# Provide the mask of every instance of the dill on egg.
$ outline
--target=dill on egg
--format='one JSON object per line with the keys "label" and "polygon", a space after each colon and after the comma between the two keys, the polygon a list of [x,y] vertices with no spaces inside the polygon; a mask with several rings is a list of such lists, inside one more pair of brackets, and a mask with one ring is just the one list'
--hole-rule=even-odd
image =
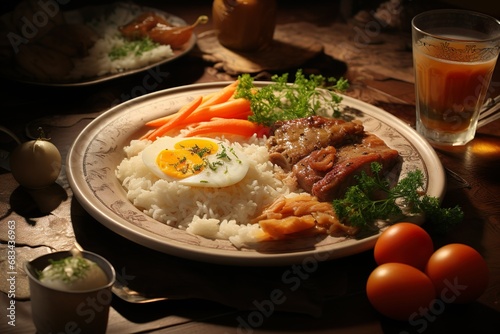
{"label": "dill on egg", "polygon": [[196,172],[200,171],[204,168],[205,164],[196,164],[194,165],[193,166],[193,170]]}
{"label": "dill on egg", "polygon": [[217,158],[220,159],[225,159],[229,161],[231,161],[231,159],[227,153],[226,148],[224,145],[221,145],[222,149],[221,152],[216,155]]}
{"label": "dill on egg", "polygon": [[241,160],[236,153],[233,147],[230,147],[229,149],[230,151],[235,157],[236,158],[238,163],[241,164],[242,164],[242,161]]}
{"label": "dill on egg", "polygon": [[215,161],[211,163],[207,160],[206,163],[209,168],[213,171],[216,171],[218,168],[219,167],[224,165],[225,164],[221,161]]}
{"label": "dill on egg", "polygon": [[210,154],[211,150],[211,147],[206,147],[200,148],[197,144],[189,149],[189,151],[197,155],[201,158],[205,157],[205,156]]}

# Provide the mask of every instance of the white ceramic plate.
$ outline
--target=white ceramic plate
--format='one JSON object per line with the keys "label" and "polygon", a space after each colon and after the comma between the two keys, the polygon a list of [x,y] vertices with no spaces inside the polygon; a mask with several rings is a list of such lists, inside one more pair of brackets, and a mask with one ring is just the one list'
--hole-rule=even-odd
{"label": "white ceramic plate", "polygon": [[[171,62],[185,55],[192,50],[196,43],[197,39],[196,35],[193,33],[190,39],[181,48],[172,50],[174,54],[167,58],[157,61],[152,62],[146,65],[137,68],[126,70],[116,73],[111,73],[93,77],[58,82],[56,81],[43,81],[25,73],[17,67],[13,58],[9,57],[3,59],[0,68],[0,76],[4,78],[19,82],[45,86],[60,86],[64,87],[75,86],[87,86],[138,73],[145,71],[166,63]],[[181,18],[171,14],[153,8],[140,6],[129,3],[116,2],[112,4],[85,7],[63,13],[66,22],[79,24],[100,16],[104,14],[108,14],[119,7],[121,7],[137,13],[145,11],[150,11],[158,13],[164,16],[168,22],[175,26],[184,26],[188,24]],[[7,53],[12,47],[6,44],[0,48],[0,54]],[[0,18],[1,21],[9,20],[9,13]],[[9,50],[2,50],[1,48],[6,48]]]}
{"label": "white ceramic plate", "polygon": [[[124,190],[115,175],[115,169],[124,157],[123,147],[146,132],[145,122],[176,111],[193,97],[209,93],[220,89],[229,83],[224,82],[184,86],[157,92],[128,101],[109,110],[89,124],[76,139],[67,157],[67,169],[68,179],[76,197],[85,209],[96,219],[111,230],[141,245],[172,255],[207,262],[236,265],[285,265],[310,260],[320,261],[343,257],[365,251],[373,247],[378,235],[374,235],[360,239],[354,239],[327,237],[269,242],[258,249],[238,249],[226,240],[214,240],[190,234],[185,231],[160,223],[140,211],[127,200]],[[347,107],[346,111],[362,121],[367,131],[374,133],[386,141],[388,145],[400,152],[402,159],[400,178],[411,170],[420,169],[424,175],[427,195],[443,198],[445,183],[444,170],[435,152],[429,144],[409,126],[394,116],[380,109],[349,97],[344,97],[342,104]],[[255,83],[261,85],[266,83]]]}

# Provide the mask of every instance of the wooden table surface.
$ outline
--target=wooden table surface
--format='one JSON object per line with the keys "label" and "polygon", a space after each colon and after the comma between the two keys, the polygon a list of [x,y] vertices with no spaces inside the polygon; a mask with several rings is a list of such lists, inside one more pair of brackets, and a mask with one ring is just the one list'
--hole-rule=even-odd
{"label": "wooden table surface", "polygon": [[[206,264],[174,257],[145,248],[111,232],[85,212],[73,196],[65,178],[57,179],[63,191],[59,204],[48,213],[41,213],[27,192],[18,186],[5,164],[0,168],[0,251],[6,252],[7,223],[15,220],[18,270],[15,306],[15,327],[8,324],[5,307],[12,299],[8,295],[9,286],[4,278],[8,272],[4,255],[0,263],[2,281],[0,333],[34,333],[27,283],[20,263],[50,251],[68,249],[76,239],[84,248],[102,254],[111,261],[119,274],[143,287],[154,284],[162,284],[162,273],[170,271],[184,281],[183,294],[192,283],[192,294],[156,303],[137,305],[113,298],[108,327],[108,333],[158,332],[165,333],[405,333],[498,333],[500,325],[500,180],[498,173],[500,166],[500,120],[479,128],[475,139],[463,147],[435,149],[448,175],[443,206],[461,205],[465,214],[464,223],[446,235],[432,235],[436,246],[457,242],[471,245],[484,256],[491,272],[489,287],[475,303],[460,306],[446,305],[445,310],[438,310],[419,325],[390,320],[378,314],[369,303],[364,290],[368,275],[375,267],[372,251],[321,263],[312,271],[301,277],[301,287],[291,295],[289,306],[269,304],[266,298],[285,272],[302,269],[289,266],[278,267],[252,268]],[[359,3],[347,1],[313,1],[288,4],[279,0],[278,27],[289,29],[291,34],[302,30],[301,38],[309,38],[322,45],[322,51],[289,71],[301,68],[306,72],[346,77],[352,85],[347,95],[375,105],[400,118],[410,126],[415,124],[414,90],[408,24],[391,30],[374,19],[361,20]],[[88,123],[114,105],[151,92],[189,84],[234,80],[236,76],[227,72],[225,67],[197,47],[183,57],[158,69],[155,85],[144,85],[146,72],[94,85],[82,87],[47,87],[4,80],[0,95],[2,103],[1,125],[9,129],[22,139],[26,141],[40,124],[46,127],[53,142],[65,156],[72,142]],[[168,2],[145,1],[140,3],[168,11],[192,23],[199,15],[211,13],[211,1]],[[16,144],[8,136],[1,134],[0,141],[2,152],[9,152]],[[489,93],[493,96],[500,94],[500,75],[497,69]],[[284,72],[267,69],[253,75],[261,79],[268,79],[271,74]],[[212,29],[209,22],[195,31],[200,35]],[[422,8],[410,7],[405,11],[409,17]],[[377,5],[366,3],[366,13],[373,13]],[[77,7],[78,1],[68,4]],[[170,279],[167,284],[177,284]]]}

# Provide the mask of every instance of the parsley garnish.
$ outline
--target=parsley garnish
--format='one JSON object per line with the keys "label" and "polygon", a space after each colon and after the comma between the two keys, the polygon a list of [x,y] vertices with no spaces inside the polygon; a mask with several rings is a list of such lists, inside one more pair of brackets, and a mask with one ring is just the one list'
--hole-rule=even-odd
{"label": "parsley garnish", "polygon": [[[357,177],[357,184],[348,188],[344,198],[333,201],[333,206],[339,218],[347,221],[350,225],[363,228],[372,228],[375,220],[394,221],[416,214],[424,214],[427,221],[431,223],[434,230],[440,233],[445,233],[463,220],[463,212],[459,206],[451,208],[442,208],[438,198],[426,195],[422,195],[423,191],[423,173],[419,170],[411,171],[395,185],[391,187],[388,180],[380,176],[382,165],[378,163],[371,163],[371,169],[373,176],[363,172]],[[384,194],[383,198],[374,195],[381,192]],[[403,212],[402,206],[408,211]]]}
{"label": "parsley garnish", "polygon": [[[254,86],[252,77],[248,74],[244,74],[240,76],[236,94],[236,97],[243,97],[251,102],[252,115],[248,119],[253,122],[268,126],[272,126],[276,121],[283,120],[288,120],[316,115],[320,109],[332,108],[334,117],[340,117],[340,112],[338,106],[342,99],[336,92],[342,92],[348,88],[348,82],[344,79],[326,78],[321,75],[310,75],[307,79],[303,74],[301,70],[297,70],[294,83],[288,84],[288,73],[281,75],[275,75],[270,79],[274,82],[258,89]],[[324,88],[324,90],[319,90],[316,88]]]}
{"label": "parsley garnish", "polygon": [[148,38],[142,38],[144,39],[132,40],[124,40],[123,44],[119,46],[114,46],[108,55],[111,60],[115,60],[123,58],[131,54],[135,56],[139,56],[146,52],[151,50],[159,46],[159,44],[154,42]]}
{"label": "parsley garnish", "polygon": [[58,260],[49,260],[50,266],[51,266],[49,271],[41,271],[39,279],[45,279],[45,278],[53,280],[58,279],[66,283],[68,283],[84,277],[87,273],[90,268],[90,264],[85,258],[78,256],[73,256],[65,258]]}

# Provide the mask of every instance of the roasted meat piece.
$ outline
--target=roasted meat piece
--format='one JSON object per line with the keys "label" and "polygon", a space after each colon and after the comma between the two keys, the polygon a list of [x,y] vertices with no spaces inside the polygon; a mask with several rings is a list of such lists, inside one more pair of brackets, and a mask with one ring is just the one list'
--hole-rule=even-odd
{"label": "roasted meat piece", "polygon": [[312,116],[288,121],[278,122],[273,130],[273,134],[267,142],[271,162],[280,166],[286,171],[291,171],[297,180],[300,187],[320,200],[328,202],[332,200],[343,196],[347,188],[355,183],[355,177],[363,171],[371,173],[371,163],[376,162],[382,164],[384,174],[394,167],[400,157],[398,151],[388,147],[383,140],[373,134],[365,133],[363,124],[318,116]]}
{"label": "roasted meat piece", "polygon": [[168,21],[164,17],[153,12],[144,12],[127,24],[119,28],[120,31],[124,37],[131,40],[143,38],[148,37],[150,31],[158,25],[170,25]]}
{"label": "roasted meat piece", "polygon": [[355,183],[355,176],[360,174],[363,171],[367,173],[371,172],[370,166],[372,162],[377,162],[383,165],[382,173],[386,173],[392,169],[398,161],[399,157],[398,151],[388,147],[383,140],[373,134],[365,134],[359,142],[337,148],[327,147],[313,152],[293,166],[292,170],[301,188],[315,196],[322,201],[329,201],[343,196],[347,188]]}
{"label": "roasted meat piece", "polygon": [[199,24],[204,24],[208,21],[208,17],[201,15],[192,25],[178,26],[174,26],[165,18],[161,15],[151,12],[146,12],[139,15],[130,22],[119,28],[120,31],[123,37],[130,40],[134,40],[148,37],[154,42],[165,45],[170,45],[171,48],[176,49],[180,48],[189,41],[193,33],[194,28]]}
{"label": "roasted meat piece", "polygon": [[336,155],[337,151],[333,146],[328,146],[312,152],[307,156],[302,159],[292,167],[292,171],[300,187],[309,193],[311,193],[313,185],[321,180],[328,172],[332,170],[337,159]]}
{"label": "roasted meat piece", "polygon": [[363,124],[318,116],[278,122],[275,127],[267,143],[271,161],[293,174],[299,186],[307,192],[293,197],[283,197],[264,210],[262,214],[254,219],[254,223],[258,222],[263,230],[273,239],[277,239],[309,233],[324,233],[332,235],[355,235],[360,230],[340,223],[331,204],[332,199],[342,198],[348,188],[356,182],[355,177],[363,172],[371,173],[371,163],[376,162],[380,163],[384,174],[393,169],[399,159],[399,152],[387,146],[383,140],[373,134],[365,132]]}
{"label": "roasted meat piece", "polygon": [[293,165],[314,151],[329,146],[337,147],[358,141],[360,137],[364,134],[364,128],[360,123],[354,122],[346,122],[342,120],[329,118],[318,116],[312,116],[288,121],[277,122],[273,129],[273,134],[269,139],[267,144],[270,152],[270,161],[280,166],[286,171],[290,171]]}

